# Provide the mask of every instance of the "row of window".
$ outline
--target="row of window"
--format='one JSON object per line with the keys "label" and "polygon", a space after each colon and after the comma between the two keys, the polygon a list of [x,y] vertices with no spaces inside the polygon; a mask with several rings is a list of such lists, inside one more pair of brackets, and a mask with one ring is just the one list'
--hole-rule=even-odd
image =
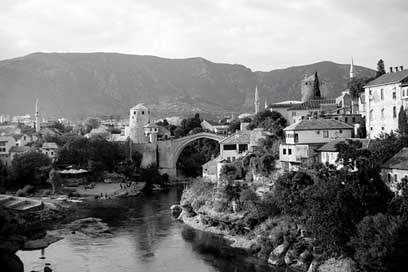
{"label": "row of window", "polygon": [[0,147],[0,152],[6,152],[6,148],[4,147]]}
{"label": "row of window", "polygon": [[[394,118],[398,117],[397,116],[397,110],[396,106],[393,106],[393,111],[392,109],[393,117]],[[371,122],[373,119],[373,109],[371,109],[369,113],[369,118]],[[385,111],[383,107],[381,110],[381,119],[384,119],[385,113]]]}
{"label": "row of window", "polygon": [[[380,99],[383,100],[384,100],[384,90],[382,89],[380,89]],[[396,99],[396,90],[395,88],[393,89],[392,98],[395,99]],[[372,96],[372,90],[369,90],[369,95]],[[405,96],[405,90],[403,90],[403,96]]]}

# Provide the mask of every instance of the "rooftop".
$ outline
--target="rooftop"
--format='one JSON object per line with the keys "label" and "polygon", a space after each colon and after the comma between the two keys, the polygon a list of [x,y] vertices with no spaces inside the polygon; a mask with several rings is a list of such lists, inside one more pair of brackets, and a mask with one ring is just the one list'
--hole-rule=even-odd
{"label": "rooftop", "polygon": [[42,148],[51,149],[58,149],[58,145],[54,142],[45,142],[42,146]]}
{"label": "rooftop", "polygon": [[369,147],[370,141],[370,139],[351,138],[346,138],[348,139],[343,138],[341,139],[336,139],[332,141],[327,143],[318,149],[317,150],[317,151],[324,152],[334,152],[338,151],[336,147],[337,144],[341,142],[352,141],[358,141],[362,143],[362,147],[361,148],[365,149]]}
{"label": "rooftop", "polygon": [[299,130],[322,130],[341,129],[354,129],[354,127],[350,125],[340,121],[332,119],[324,119],[321,118],[317,119],[310,119],[301,120],[285,128],[284,131]]}
{"label": "rooftop", "polygon": [[397,83],[408,79],[408,70],[404,70],[396,72],[383,74],[383,75],[371,81],[366,85],[363,88],[372,87],[383,85],[385,85]]}
{"label": "rooftop", "polygon": [[320,109],[321,105],[330,104],[336,104],[336,100],[334,99],[319,99],[315,100],[311,100],[304,102],[300,104],[296,104],[292,106],[289,110],[303,110]]}
{"label": "rooftop", "polygon": [[250,142],[250,131],[238,131],[238,132],[234,134],[229,136],[221,141],[220,140],[220,144],[249,144]]}
{"label": "rooftop", "polygon": [[397,169],[408,170],[408,148],[403,148],[402,150],[395,155],[385,163],[384,163],[382,167],[384,168],[393,169]]}

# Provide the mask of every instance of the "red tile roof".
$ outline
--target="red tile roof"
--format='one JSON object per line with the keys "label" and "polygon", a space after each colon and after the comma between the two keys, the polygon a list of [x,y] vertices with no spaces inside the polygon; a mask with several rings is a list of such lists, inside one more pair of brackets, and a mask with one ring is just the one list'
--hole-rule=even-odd
{"label": "red tile roof", "polygon": [[392,84],[401,82],[405,80],[408,80],[408,70],[403,70],[401,71],[390,73],[385,74],[371,81],[366,85],[363,87],[365,88],[377,86],[384,85]]}

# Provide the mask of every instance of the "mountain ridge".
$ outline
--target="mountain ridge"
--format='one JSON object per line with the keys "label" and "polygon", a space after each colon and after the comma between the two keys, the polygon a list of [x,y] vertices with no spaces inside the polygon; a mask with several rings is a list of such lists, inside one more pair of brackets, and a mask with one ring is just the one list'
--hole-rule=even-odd
{"label": "mountain ridge", "polygon": [[[24,56],[0,61],[0,113],[21,114],[34,111],[33,107],[35,99],[39,98],[42,115],[66,117],[77,119],[100,115],[119,115],[126,116],[129,108],[135,104],[143,102],[150,107],[156,117],[175,115],[187,116],[194,112],[219,116],[232,113],[253,111],[254,89],[257,84],[262,101],[266,98],[269,103],[290,99],[300,99],[300,82],[306,74],[311,74],[317,71],[323,83],[322,95],[333,98],[346,88],[348,80],[349,65],[323,61],[307,65],[297,66],[267,71],[254,71],[241,64],[216,63],[200,57],[170,59],[155,56],[97,52],[91,53],[46,53],[38,52]],[[357,76],[372,76],[375,71],[361,66],[353,66]]]}

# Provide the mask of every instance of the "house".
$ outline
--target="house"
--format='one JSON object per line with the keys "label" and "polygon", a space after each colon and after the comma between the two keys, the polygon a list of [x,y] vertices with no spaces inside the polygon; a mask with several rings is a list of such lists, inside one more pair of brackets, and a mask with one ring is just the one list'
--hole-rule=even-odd
{"label": "house", "polygon": [[335,99],[318,99],[306,101],[302,103],[294,105],[288,109],[288,119],[287,120],[289,124],[292,124],[307,117],[314,113],[319,114],[319,113],[330,112],[337,109],[337,104]]}
{"label": "house", "polygon": [[220,162],[222,161],[221,156],[217,156],[216,158],[212,158],[211,160],[206,163],[202,165],[202,175],[203,179],[213,182],[215,182],[217,181],[219,176],[219,172],[218,167]]}
{"label": "house", "polygon": [[217,134],[227,135],[229,127],[229,126],[224,124],[224,125],[213,121],[207,120],[203,120],[201,123],[201,127],[205,130],[207,130]]}
{"label": "house", "polygon": [[101,125],[97,128],[92,129],[89,133],[84,136],[88,138],[94,137],[97,137],[110,138],[111,134],[109,127],[108,127],[104,125]]}
{"label": "house", "polygon": [[342,167],[341,163],[337,162],[339,152],[338,151],[336,147],[338,143],[350,140],[351,141],[357,141],[361,142],[361,147],[362,149],[366,149],[368,148],[370,143],[370,139],[366,139],[352,138],[346,139],[340,138],[329,142],[325,144],[321,147],[316,150],[320,153],[320,162],[323,164],[334,165],[338,167],[336,168],[340,168]]}
{"label": "house", "polygon": [[229,136],[221,141],[220,142],[220,155],[221,159],[224,159],[228,161],[234,161],[238,158],[242,156],[248,151],[250,142],[250,131],[246,130],[241,130]]}
{"label": "house", "polygon": [[11,148],[16,146],[16,141],[14,137],[12,136],[0,136],[0,160],[5,166],[9,165],[11,161],[10,158],[10,152]]}
{"label": "house", "polygon": [[403,148],[403,149],[382,165],[381,172],[384,181],[385,181],[392,191],[396,192],[398,183],[400,183],[403,178],[408,178],[408,148]]}
{"label": "house", "polygon": [[56,143],[52,142],[45,142],[42,146],[41,148],[41,152],[46,155],[53,161],[55,161],[57,154],[58,146]]}
{"label": "house", "polygon": [[391,69],[389,73],[383,75],[370,82],[364,86],[365,98],[366,122],[367,136],[372,139],[377,137],[384,133],[389,133],[398,130],[398,115],[402,106],[405,111],[408,105],[408,70],[403,70],[403,66],[399,71],[397,66],[395,72]]}
{"label": "house", "polygon": [[285,171],[297,170],[301,167],[318,162],[319,160],[317,150],[319,148],[326,143],[338,138],[352,138],[353,134],[353,126],[350,125],[337,120],[320,118],[318,119],[307,119],[301,120],[291,125],[284,129],[285,135],[285,143],[280,145],[279,150],[279,155],[282,166]]}
{"label": "house", "polygon": [[286,119],[289,124],[291,124],[293,123],[293,119],[291,115],[291,112],[287,111],[295,105],[303,103],[300,101],[293,100],[295,101],[284,101],[276,103],[271,104],[269,105],[269,109],[272,111],[278,112]]}

